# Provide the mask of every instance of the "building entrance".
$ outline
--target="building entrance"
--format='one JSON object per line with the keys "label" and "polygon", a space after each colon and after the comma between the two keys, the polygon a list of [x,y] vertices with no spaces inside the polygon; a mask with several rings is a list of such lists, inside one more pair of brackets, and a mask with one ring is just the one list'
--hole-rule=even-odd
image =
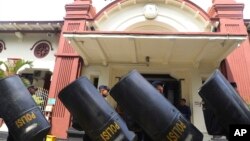
{"label": "building entrance", "polygon": [[168,99],[174,106],[177,106],[178,104],[178,102],[181,97],[181,85],[180,80],[178,80],[167,74],[142,74],[142,76],[152,84],[154,81],[158,81],[162,82],[164,89],[163,94],[164,92],[164,97]]}

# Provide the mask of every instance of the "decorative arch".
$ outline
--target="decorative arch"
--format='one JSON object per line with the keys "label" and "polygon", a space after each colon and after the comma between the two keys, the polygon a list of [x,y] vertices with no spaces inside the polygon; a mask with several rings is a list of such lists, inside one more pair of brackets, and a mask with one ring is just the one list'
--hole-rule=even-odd
{"label": "decorative arch", "polygon": [[[160,21],[150,21],[150,23],[148,22],[140,21],[136,23],[131,25],[125,29],[128,31],[149,31],[156,32],[154,31],[168,32],[172,31],[176,32],[178,31],[174,28],[176,27],[170,26],[172,25],[165,24]],[[126,25],[125,23],[124,25]]]}
{"label": "decorative arch", "polygon": [[153,31],[184,32],[207,32],[211,30],[211,24],[210,19],[207,13],[195,4],[189,1],[181,0],[156,0],[152,1],[144,0],[116,0],[108,5],[97,14],[92,25],[96,30],[103,31]]}
{"label": "decorative arch", "polygon": [[38,41],[34,44],[30,50],[33,50],[34,48],[34,55],[38,58],[43,58],[45,57],[49,54],[50,50],[53,50],[52,45],[49,41],[45,40],[42,40]]}
{"label": "decorative arch", "polygon": [[0,53],[4,50],[6,50],[5,42],[2,40],[0,40]]}

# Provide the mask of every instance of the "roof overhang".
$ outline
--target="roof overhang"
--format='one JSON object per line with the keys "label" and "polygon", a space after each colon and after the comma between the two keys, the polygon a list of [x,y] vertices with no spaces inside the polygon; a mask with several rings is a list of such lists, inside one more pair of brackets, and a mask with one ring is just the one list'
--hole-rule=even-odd
{"label": "roof overhang", "polygon": [[247,36],[238,34],[233,35],[213,33],[140,33],[111,32],[85,32],[79,33],[65,32],[64,37],[69,40],[70,43],[76,51],[84,60],[85,65],[107,65],[115,63],[116,64],[135,64],[158,65],[179,65],[196,67],[201,67],[201,65],[209,65],[214,67],[218,67],[221,61],[226,58],[229,54],[245,40]]}
{"label": "roof overhang", "polygon": [[61,32],[62,24],[63,26],[63,21],[0,21],[0,32],[3,33],[9,33],[14,32],[20,34],[20,33],[33,32],[55,33],[59,33]]}

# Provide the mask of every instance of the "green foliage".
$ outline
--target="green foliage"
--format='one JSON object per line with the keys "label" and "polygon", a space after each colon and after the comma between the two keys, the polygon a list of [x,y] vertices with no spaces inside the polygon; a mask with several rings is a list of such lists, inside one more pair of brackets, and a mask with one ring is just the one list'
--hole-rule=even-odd
{"label": "green foliage", "polygon": [[[26,65],[31,68],[32,66],[33,68],[33,62],[31,61],[26,61],[21,59],[16,61],[15,62],[14,64],[13,62],[8,60],[4,62],[5,61],[0,61],[0,72],[0,78],[6,77],[8,76],[17,74],[17,73],[20,69],[21,68]],[[2,69],[1,67],[3,67],[6,69]]]}
{"label": "green foliage", "polygon": [[4,71],[0,69],[0,78],[4,78],[5,77],[4,72]]}
{"label": "green foliage", "polygon": [[21,79],[25,87],[29,87],[31,84],[31,82],[27,79],[23,77],[21,77]]}
{"label": "green foliage", "polygon": [[[5,71],[4,70],[0,68],[0,78],[4,78],[5,76]],[[5,64],[4,63],[3,61],[0,61],[0,67]]]}
{"label": "green foliage", "polygon": [[25,65],[28,65],[29,67],[33,67],[33,63],[32,65],[33,62],[32,61],[18,60],[13,67],[14,68],[10,68],[13,70],[10,70],[16,74],[20,69],[22,67]]}

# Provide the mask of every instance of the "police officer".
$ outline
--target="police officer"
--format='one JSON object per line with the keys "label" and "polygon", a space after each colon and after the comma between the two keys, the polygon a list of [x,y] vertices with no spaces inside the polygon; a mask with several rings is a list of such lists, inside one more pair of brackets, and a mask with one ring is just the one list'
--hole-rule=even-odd
{"label": "police officer", "polygon": [[162,82],[160,81],[155,81],[151,84],[160,92],[158,93],[164,94],[164,87]]}
{"label": "police officer", "polygon": [[108,86],[104,85],[100,85],[99,87],[99,91],[102,96],[106,99],[106,98],[109,94],[110,88],[109,90]]}
{"label": "police officer", "polygon": [[112,108],[116,109],[117,108],[117,104],[115,100],[111,97],[109,93],[110,89],[108,86],[104,85],[100,85],[98,88],[100,93],[105,99]]}

